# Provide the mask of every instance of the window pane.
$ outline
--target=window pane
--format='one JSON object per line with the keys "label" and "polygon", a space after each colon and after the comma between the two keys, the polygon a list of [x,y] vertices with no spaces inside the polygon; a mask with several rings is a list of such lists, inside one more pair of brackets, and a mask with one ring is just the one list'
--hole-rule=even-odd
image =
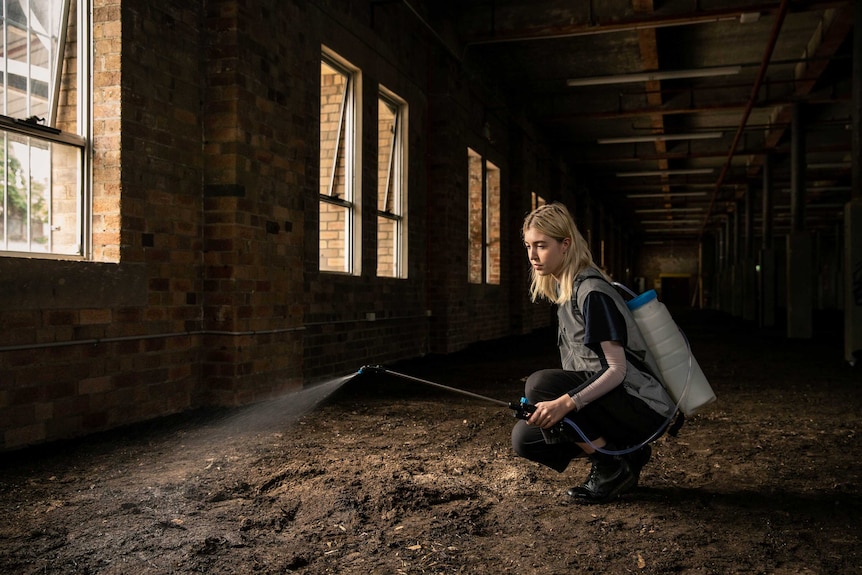
{"label": "window pane", "polygon": [[468,282],[473,283],[481,283],[483,278],[482,268],[483,246],[483,194],[482,157],[472,150],[468,148]]}
{"label": "window pane", "polygon": [[30,88],[30,108],[28,116],[35,115],[48,121],[49,103],[50,68],[50,39],[42,35],[31,33],[30,38],[29,68]]}
{"label": "window pane", "polygon": [[4,0],[4,25],[5,39],[0,56],[0,67],[3,73],[0,82],[2,93],[2,113],[15,118],[26,118],[35,115],[53,124],[53,112],[56,102],[52,102],[52,86],[55,81],[57,66],[62,64],[58,59],[61,52],[59,48],[59,32],[64,24],[62,19],[67,2],[54,0]]}
{"label": "window pane", "polygon": [[403,216],[404,194],[404,165],[407,152],[403,135],[403,126],[405,106],[389,96],[381,94],[378,98],[378,138],[377,171],[378,193],[377,205],[378,209],[377,227],[377,275],[383,277],[403,277],[405,248],[403,244],[404,238],[404,220]]}
{"label": "window pane", "polygon": [[541,206],[546,204],[545,199],[540,195],[535,192],[531,192],[531,206],[533,210]]}
{"label": "window pane", "polygon": [[487,251],[486,256],[487,266],[486,281],[490,284],[500,284],[500,278],[500,201],[500,169],[489,161],[486,166],[486,204],[487,216],[486,231]]}
{"label": "window pane", "polygon": [[2,183],[0,189],[0,245],[5,251],[82,255],[80,182],[81,151],[78,147],[43,141],[33,137],[5,134],[2,149]]}
{"label": "window pane", "polygon": [[349,234],[349,210],[341,206],[320,201],[319,248],[319,266],[321,271],[344,272],[349,271],[347,253],[347,249]]}
{"label": "window pane", "polygon": [[397,248],[399,240],[398,235],[398,224],[397,220],[378,216],[377,221],[377,238],[378,242],[377,263],[377,275],[383,277],[397,277],[398,273],[397,263],[398,261],[398,253]]}
{"label": "window pane", "polygon": [[[21,130],[0,132],[0,250],[14,253],[53,254],[83,257],[85,221],[86,193],[83,175],[85,142],[82,138],[78,144],[66,143],[70,138],[58,138],[22,123]],[[19,119],[38,118],[39,124],[73,130],[77,127],[80,89],[77,62],[87,58],[76,51],[87,47],[77,39],[77,17],[63,18],[68,15],[69,0],[3,0],[3,35],[0,39],[0,114]],[[64,101],[63,120],[58,120],[58,97]],[[65,72],[62,90],[55,90],[61,69]],[[61,30],[67,26],[66,45],[60,45]],[[88,4],[81,1],[80,9],[86,12]],[[62,55],[69,57],[65,67]]]}
{"label": "window pane", "polygon": [[3,77],[4,99],[3,114],[13,117],[22,119],[29,116],[29,100],[26,56],[27,58],[27,35],[26,30],[7,22],[6,27],[6,41],[3,59],[5,73]]}
{"label": "window pane", "polygon": [[330,66],[325,62],[321,62],[320,162],[320,194],[349,200],[346,187],[346,128],[348,108],[348,76]]}
{"label": "window pane", "polygon": [[393,182],[395,178],[396,126],[397,108],[383,99],[378,99],[378,210],[391,213],[395,213],[394,205]]}
{"label": "window pane", "polygon": [[353,114],[356,106],[354,102],[353,73],[325,57],[321,60],[320,95],[320,150],[319,255],[319,270],[333,272],[352,272],[354,222],[353,181],[355,137]]}

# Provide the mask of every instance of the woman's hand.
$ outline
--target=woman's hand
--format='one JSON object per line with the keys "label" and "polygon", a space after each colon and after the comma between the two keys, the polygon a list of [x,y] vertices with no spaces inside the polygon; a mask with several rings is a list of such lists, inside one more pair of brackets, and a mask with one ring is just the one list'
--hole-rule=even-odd
{"label": "woman's hand", "polygon": [[552,427],[560,421],[570,412],[576,409],[574,401],[567,393],[555,400],[536,403],[536,410],[526,422],[529,425],[534,425],[544,429],[548,429]]}

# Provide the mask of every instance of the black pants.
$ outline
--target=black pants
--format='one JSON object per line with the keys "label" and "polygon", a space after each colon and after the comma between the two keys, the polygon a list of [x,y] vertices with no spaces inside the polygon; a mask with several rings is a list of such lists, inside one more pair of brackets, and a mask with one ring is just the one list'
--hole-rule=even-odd
{"label": "black pants", "polygon": [[[666,422],[666,418],[652,410],[646,403],[628,393],[619,385],[608,393],[578,411],[572,411],[566,417],[578,426],[591,441],[602,437],[619,449],[639,444],[654,434]],[[564,471],[572,459],[583,456],[584,452],[573,442],[547,443],[541,429],[519,420],[512,431],[512,447],[518,455],[547,466],[559,472]],[[557,369],[545,369],[534,373],[528,378],[525,387],[525,397],[533,404],[543,401],[550,401],[585,386],[591,374]]]}

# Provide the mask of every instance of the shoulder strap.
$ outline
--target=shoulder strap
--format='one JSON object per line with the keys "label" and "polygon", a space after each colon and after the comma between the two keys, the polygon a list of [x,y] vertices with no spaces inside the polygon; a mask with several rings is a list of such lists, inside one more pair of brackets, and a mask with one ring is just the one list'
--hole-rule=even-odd
{"label": "shoulder strap", "polygon": [[[615,289],[617,288],[603,276],[591,268],[588,268],[578,276],[575,281],[573,300],[573,311],[577,314],[581,314],[577,301],[578,301],[577,294],[582,282],[587,279],[600,279]],[[662,380],[649,365],[645,359],[626,345],[625,352],[627,357],[638,370],[649,374],[658,381]]]}
{"label": "shoulder strap", "polygon": [[588,267],[579,274],[574,281],[572,301],[573,311],[576,315],[582,315],[578,303],[578,292],[584,280],[592,278],[600,279],[606,281],[602,275]]}

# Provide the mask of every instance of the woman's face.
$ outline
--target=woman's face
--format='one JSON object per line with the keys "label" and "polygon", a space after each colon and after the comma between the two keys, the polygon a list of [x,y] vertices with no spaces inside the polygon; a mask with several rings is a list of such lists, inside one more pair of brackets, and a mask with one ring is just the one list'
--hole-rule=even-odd
{"label": "woman's face", "polygon": [[534,228],[528,228],[524,235],[524,240],[528,258],[537,274],[542,276],[549,275],[557,277],[562,270],[566,252],[571,247],[571,238],[560,240],[550,237],[538,231]]}

